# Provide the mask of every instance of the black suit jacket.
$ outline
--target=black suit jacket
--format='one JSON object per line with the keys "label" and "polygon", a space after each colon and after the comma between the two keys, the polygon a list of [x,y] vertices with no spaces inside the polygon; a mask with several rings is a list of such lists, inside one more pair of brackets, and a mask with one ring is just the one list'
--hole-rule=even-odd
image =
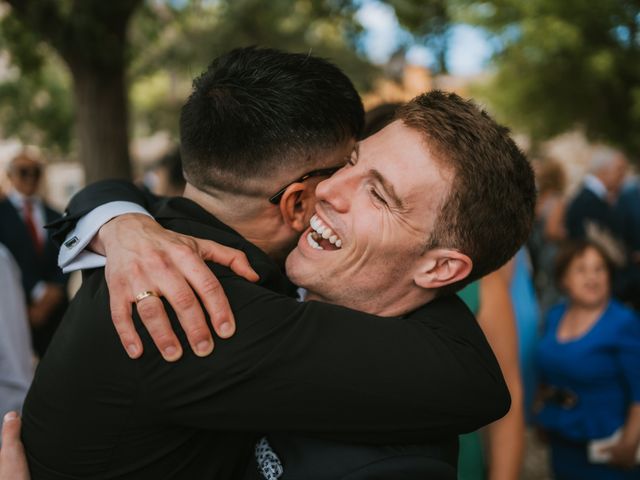
{"label": "black suit jacket", "polygon": [[622,241],[622,227],[619,215],[613,207],[599,197],[590,189],[583,187],[568,205],[565,220],[566,227],[570,238],[575,239],[584,239],[586,236],[586,223],[592,222],[607,230],[615,238]]}
{"label": "black suit jacket", "polygon": [[[66,284],[67,278],[57,266],[58,248],[51,235],[47,235],[42,254],[38,256],[26,226],[20,214],[8,198],[0,202],[0,240],[10,251],[21,269],[23,286],[27,300],[31,298],[31,291],[39,281],[58,283],[62,285]],[[46,205],[44,205],[46,223],[50,223],[60,219],[61,215]]]}
{"label": "black suit jacket", "polygon": [[[33,300],[31,294],[34,287],[41,281],[49,283],[56,283],[65,287],[69,277],[63,273],[57,264],[58,248],[50,233],[45,240],[42,253],[38,254],[25,224],[20,214],[8,198],[0,202],[0,243],[5,244],[16,260],[21,270],[22,284],[25,293],[25,297],[30,304]],[[66,298],[50,315],[42,325],[31,329],[33,347],[38,356],[43,356],[67,306]],[[53,222],[61,218],[60,214],[44,204],[45,216],[45,223]]]}
{"label": "black suit jacket", "polygon": [[[284,434],[269,434],[269,442],[281,458],[283,466],[283,473],[279,480],[446,480],[457,480],[457,468],[458,440],[456,436],[439,438],[439,441],[419,444],[375,446],[323,440],[300,435]],[[257,464],[248,474],[245,480],[265,480],[258,472]]]}
{"label": "black suit jacket", "polygon": [[178,363],[165,363],[136,317],[136,324],[146,350],[140,360],[130,360],[123,351],[110,320],[107,289],[102,268],[88,273],[45,359],[40,364],[25,403],[23,436],[34,480],[41,478],[242,478],[246,466],[252,463],[254,440],[263,432],[288,432],[310,434],[319,439],[378,445],[435,441],[475,429],[504,415],[509,408],[509,397],[499,367],[473,316],[456,296],[439,298],[404,319],[376,317],[337,306],[313,302],[301,303],[275,292],[287,291],[289,284],[276,265],[262,252],[188,199],[170,199],[154,212],[161,225],[183,233],[213,240],[244,250],[261,279],[259,286],[242,280],[223,267],[211,265],[227,293],[238,324],[237,332],[230,340],[218,340],[214,354],[205,358],[194,357],[170,307],[165,305],[185,347],[185,355]]}
{"label": "black suit jacket", "polygon": [[620,196],[616,205],[616,209],[619,214],[624,234],[624,239],[626,244],[631,251],[640,252],[640,181],[636,181],[633,185],[627,188]]}

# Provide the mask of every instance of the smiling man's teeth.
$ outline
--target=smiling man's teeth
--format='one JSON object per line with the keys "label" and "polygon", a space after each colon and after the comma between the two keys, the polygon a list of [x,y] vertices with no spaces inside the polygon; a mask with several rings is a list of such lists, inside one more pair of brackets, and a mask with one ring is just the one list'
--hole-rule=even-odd
{"label": "smiling man's teeth", "polygon": [[315,240],[313,237],[313,232],[310,232],[307,236],[307,240],[309,244],[312,248],[320,250],[324,250]]}
{"label": "smiling man's teeth", "polygon": [[[320,237],[327,240],[338,248],[342,247],[342,241],[332,229],[324,224],[320,218],[314,214],[310,220],[310,225],[313,230],[307,238],[310,245],[314,248],[323,249],[316,240]],[[314,234],[318,234],[318,237],[314,238]]]}

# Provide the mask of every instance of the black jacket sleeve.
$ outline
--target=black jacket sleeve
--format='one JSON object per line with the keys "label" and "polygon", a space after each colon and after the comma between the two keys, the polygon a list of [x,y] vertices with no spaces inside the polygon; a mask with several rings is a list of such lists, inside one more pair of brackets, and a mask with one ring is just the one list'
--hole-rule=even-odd
{"label": "black jacket sleeve", "polygon": [[[138,322],[138,330],[145,343],[145,356],[141,359],[139,377],[149,409],[160,410],[162,418],[180,425],[218,430],[311,432],[317,435],[368,443],[418,442],[448,434],[472,431],[503,416],[509,408],[509,395],[495,358],[474,320],[461,326],[456,319],[472,316],[457,298],[439,300],[425,307],[412,318],[381,318],[338,306],[316,302],[301,303],[216,269],[239,324],[236,335],[229,340],[218,340],[213,355],[198,359],[191,352],[183,335],[186,356],[175,364],[166,363],[155,349],[144,327]],[[178,324],[174,312],[165,304],[175,328]]]}
{"label": "black jacket sleeve", "polygon": [[105,180],[89,185],[74,195],[61,218],[46,225],[52,232],[52,237],[59,246],[63,243],[67,235],[75,226],[80,218],[99,206],[114,201],[126,201],[137,204],[150,211],[159,198],[146,189],[140,189],[130,182],[122,180]]}

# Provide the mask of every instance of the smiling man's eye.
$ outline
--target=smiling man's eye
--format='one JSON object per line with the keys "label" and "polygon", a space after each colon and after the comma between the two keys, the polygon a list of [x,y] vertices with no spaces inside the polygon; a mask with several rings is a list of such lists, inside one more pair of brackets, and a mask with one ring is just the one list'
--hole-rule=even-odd
{"label": "smiling man's eye", "polygon": [[387,205],[387,203],[383,197],[375,190],[376,189],[372,187],[369,189],[372,196],[377,200],[383,203],[383,204]]}

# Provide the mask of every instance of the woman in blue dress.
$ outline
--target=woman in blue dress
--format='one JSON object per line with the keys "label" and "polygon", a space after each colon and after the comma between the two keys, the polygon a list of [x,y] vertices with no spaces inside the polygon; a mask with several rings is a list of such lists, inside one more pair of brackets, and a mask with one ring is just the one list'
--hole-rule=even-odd
{"label": "woman in blue dress", "polygon": [[[537,401],[537,423],[547,433],[550,444],[552,469],[557,480],[595,480],[640,479],[640,471],[635,460],[640,440],[640,317],[610,297],[612,267],[603,251],[597,245],[587,242],[578,242],[567,246],[558,256],[556,279],[569,300],[551,309],[547,317],[545,334],[540,342],[536,356],[542,384]],[[589,455],[589,442],[610,437],[619,429],[621,433],[620,439],[601,452],[609,457],[608,461],[595,462]]]}

